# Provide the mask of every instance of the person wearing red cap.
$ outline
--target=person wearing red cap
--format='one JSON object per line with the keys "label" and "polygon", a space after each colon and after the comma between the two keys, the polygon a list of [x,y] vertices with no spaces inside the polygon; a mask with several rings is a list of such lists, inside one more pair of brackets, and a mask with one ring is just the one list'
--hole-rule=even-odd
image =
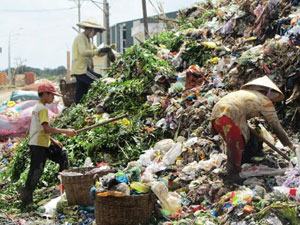
{"label": "person wearing red cap", "polygon": [[221,135],[226,143],[227,151],[227,174],[223,177],[230,181],[241,181],[239,174],[241,171],[241,164],[250,160],[253,156],[262,155],[262,142],[257,140],[257,138],[251,134],[247,122],[251,118],[262,116],[266,121],[272,127],[274,132],[285,147],[286,145],[291,149],[296,149],[281,125],[276,112],[273,102],[278,102],[284,100],[284,95],[276,85],[266,76],[252,80],[241,87],[241,90],[230,93],[219,100],[213,108],[211,118],[213,131]]}
{"label": "person wearing red cap", "polygon": [[24,205],[32,204],[33,198],[33,194],[34,190],[38,183],[43,171],[46,160],[49,159],[59,164],[61,171],[68,168],[68,161],[66,152],[62,150],[61,143],[55,140],[50,137],[51,134],[64,134],[71,137],[76,135],[76,131],[72,129],[62,129],[51,127],[49,124],[48,110],[45,105],[53,102],[55,95],[62,96],[56,92],[54,85],[48,83],[43,83],[38,88],[38,93],[40,100],[33,109],[32,114],[29,136],[29,144],[30,154],[31,160],[29,173],[24,187],[21,192],[21,199]]}

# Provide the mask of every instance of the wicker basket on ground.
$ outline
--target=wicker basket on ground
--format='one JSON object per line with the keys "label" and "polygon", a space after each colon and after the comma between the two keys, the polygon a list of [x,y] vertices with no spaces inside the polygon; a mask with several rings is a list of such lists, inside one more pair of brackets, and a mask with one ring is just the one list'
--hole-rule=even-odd
{"label": "wicker basket on ground", "polygon": [[[93,167],[88,167],[86,168],[75,168],[63,171],[61,174],[62,182],[63,185],[65,190],[68,203],[68,205],[81,205],[88,206],[93,205],[93,202],[90,196],[90,189],[94,184],[96,174],[99,178],[100,177],[109,173],[113,172],[115,171],[110,169],[108,170],[102,170],[98,172],[94,173],[87,173],[89,172],[96,169]],[[82,175],[77,174],[82,172]]]}
{"label": "wicker basket on ground", "polygon": [[141,195],[124,196],[120,197],[110,196],[104,197],[97,195],[95,202],[95,216],[97,225],[145,225],[149,224],[149,221],[154,211],[155,205],[155,198],[153,194],[145,194]]}
{"label": "wicker basket on ground", "polygon": [[76,85],[76,81],[74,81],[66,82],[66,81],[62,79],[59,86],[60,87],[60,91],[63,96],[62,95],[64,105],[67,107],[68,107],[74,103],[75,101]]}

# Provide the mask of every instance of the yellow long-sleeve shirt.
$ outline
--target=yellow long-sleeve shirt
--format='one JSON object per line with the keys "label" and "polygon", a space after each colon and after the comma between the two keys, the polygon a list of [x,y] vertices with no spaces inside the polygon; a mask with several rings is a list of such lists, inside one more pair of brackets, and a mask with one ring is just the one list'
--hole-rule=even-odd
{"label": "yellow long-sleeve shirt", "polygon": [[247,124],[247,120],[257,116],[263,116],[264,118],[270,125],[284,146],[292,146],[292,144],[283,128],[282,128],[272,101],[266,96],[257,91],[251,90],[238,90],[240,91],[233,92],[225,96],[219,100],[213,108],[212,113],[211,119],[214,120],[221,117],[225,115],[233,120],[237,126],[239,126],[244,137],[246,142],[250,139],[250,131]]}
{"label": "yellow long-sleeve shirt", "polygon": [[72,61],[71,74],[74,75],[86,74],[87,70],[87,68],[93,69],[93,56],[97,55],[98,53],[95,47],[84,33],[79,33],[81,34],[78,34],[73,43],[72,50]]}

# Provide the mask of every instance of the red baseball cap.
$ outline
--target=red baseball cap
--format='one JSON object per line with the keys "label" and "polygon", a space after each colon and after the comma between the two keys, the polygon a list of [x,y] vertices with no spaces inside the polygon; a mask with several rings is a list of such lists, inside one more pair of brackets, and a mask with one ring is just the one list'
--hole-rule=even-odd
{"label": "red baseball cap", "polygon": [[43,83],[39,85],[38,88],[38,93],[42,93],[46,92],[51,93],[58,96],[63,96],[57,92],[56,91],[55,87],[50,83]]}

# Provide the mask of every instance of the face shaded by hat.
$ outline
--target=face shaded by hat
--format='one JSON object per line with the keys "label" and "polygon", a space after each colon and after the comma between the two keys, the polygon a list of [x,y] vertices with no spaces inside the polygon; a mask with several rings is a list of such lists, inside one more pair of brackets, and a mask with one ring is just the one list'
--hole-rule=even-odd
{"label": "face shaded by hat", "polygon": [[87,20],[82,21],[78,23],[77,22],[77,26],[84,29],[88,29],[87,28],[96,30],[98,32],[102,32],[106,30],[103,26],[97,23],[95,19],[89,19]]}
{"label": "face shaded by hat", "polygon": [[251,81],[245,84],[240,88],[242,89],[251,90],[264,91],[267,93],[267,97],[269,97],[271,101],[276,102],[278,102],[284,100],[284,95],[281,91],[277,86],[278,85],[274,84],[270,78],[266,76],[265,76],[258,78]]}
{"label": "face shaded by hat", "polygon": [[50,83],[42,83],[44,84],[40,84],[38,87],[38,92],[39,94],[46,93],[50,93],[57,96],[63,96],[57,92],[56,91],[55,87]]}

